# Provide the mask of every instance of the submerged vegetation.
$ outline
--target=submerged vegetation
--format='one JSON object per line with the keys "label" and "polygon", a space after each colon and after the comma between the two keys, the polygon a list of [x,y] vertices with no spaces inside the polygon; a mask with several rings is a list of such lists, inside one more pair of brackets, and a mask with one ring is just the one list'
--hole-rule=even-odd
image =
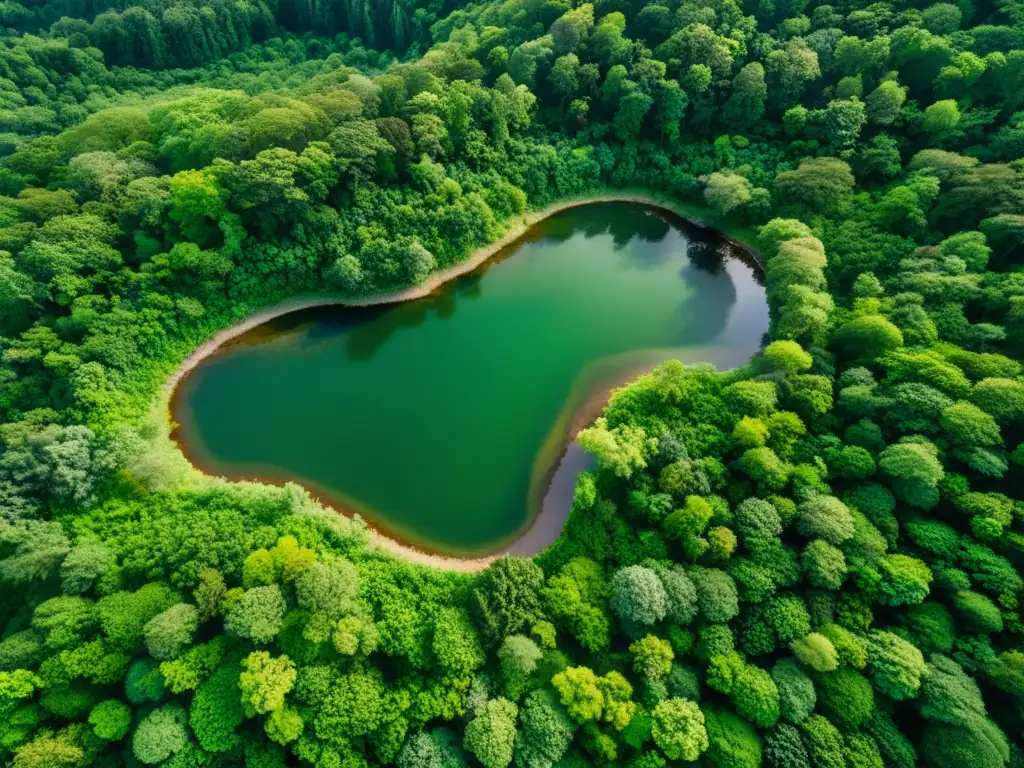
{"label": "submerged vegetation", "polygon": [[[1024,765],[1024,656],[1020,607],[1024,561],[1024,278],[1024,8],[1018,0],[897,3],[705,0],[428,3],[24,3],[0,1],[0,567],[0,756],[18,768],[120,765],[536,768],[695,762],[710,766],[995,768]],[[490,241],[528,207],[610,186],[643,186],[707,208],[723,226],[757,227],[773,321],[765,348],[748,366],[726,373],[668,362],[615,394],[601,419],[579,436],[599,467],[581,478],[563,537],[534,559],[504,558],[475,577],[414,566],[369,547],[364,527],[320,508],[298,489],[192,481],[146,419],[163,380],[200,341],[252,309],[314,289],[356,295],[410,286]]]}

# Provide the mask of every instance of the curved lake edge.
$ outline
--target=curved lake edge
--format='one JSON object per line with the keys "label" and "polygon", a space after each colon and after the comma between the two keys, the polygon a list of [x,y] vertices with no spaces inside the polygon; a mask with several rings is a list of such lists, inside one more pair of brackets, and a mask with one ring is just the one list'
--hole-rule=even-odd
{"label": "curved lake edge", "polygon": [[[274,319],[303,310],[328,306],[366,307],[402,303],[429,296],[445,284],[477,269],[494,256],[515,245],[537,224],[567,209],[603,203],[639,203],[704,229],[713,229],[720,238],[738,250],[737,258],[749,262],[756,273],[763,276],[763,265],[759,254],[748,244],[723,232],[707,221],[692,215],[677,200],[653,192],[609,191],[598,194],[562,200],[525,213],[510,222],[504,235],[490,244],[480,247],[465,259],[444,270],[431,274],[424,282],[404,289],[358,297],[319,293],[301,295],[253,312],[238,322],[216,333],[193,351],[164,383],[161,395],[161,409],[169,440],[191,468],[205,477],[230,482],[234,480],[207,472],[196,465],[183,444],[174,438],[175,426],[171,404],[178,386],[199,364],[236,338]],[[549,458],[532,479],[529,504],[533,512],[525,524],[496,545],[494,553],[466,556],[430,552],[405,542],[381,525],[360,515],[370,530],[370,543],[383,550],[417,564],[468,572],[479,571],[506,554],[533,556],[550,546],[561,533],[568,515],[577,472],[585,468],[579,456],[571,457],[568,453],[577,433],[601,413],[612,391],[650,370],[649,365],[623,373],[590,392],[583,402],[559,419],[542,453]],[[556,474],[565,460],[574,461],[573,482],[559,489],[559,499],[548,499]],[[351,516],[353,511],[317,500],[325,508]],[[254,478],[258,482],[281,484],[270,479]]]}

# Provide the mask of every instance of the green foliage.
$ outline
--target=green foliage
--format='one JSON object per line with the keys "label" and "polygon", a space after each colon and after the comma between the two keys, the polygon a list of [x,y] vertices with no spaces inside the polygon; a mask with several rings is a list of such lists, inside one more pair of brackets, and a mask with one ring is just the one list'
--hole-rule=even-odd
{"label": "green foliage", "polygon": [[824,674],[817,678],[817,689],[822,709],[826,716],[842,729],[850,731],[857,729],[867,721],[874,709],[874,697],[870,682],[861,674],[848,667],[841,667],[833,672]]}
{"label": "green foliage", "polygon": [[445,607],[438,611],[435,621],[433,641],[431,646],[438,664],[444,670],[450,674],[464,676],[472,673],[484,663],[485,657],[481,642],[468,616],[464,612],[452,607]]}
{"label": "green foliage", "polygon": [[[0,572],[7,589],[0,649],[0,759],[19,768],[122,764],[460,767],[624,765],[659,768],[680,760],[718,766],[1000,766],[1020,763],[1022,498],[1014,482],[1024,461],[1024,344],[1021,78],[1024,42],[1019,4],[612,3],[424,2],[322,5],[131,0],[125,4],[0,2]],[[615,392],[601,417],[578,433],[597,466],[579,478],[566,531],[538,558],[500,557],[480,574],[445,573],[375,551],[363,526],[326,510],[296,487],[195,482],[151,417],[163,381],[197,345],[249,314],[301,296],[337,293],[356,301],[437,280],[547,203],[642,188],[746,243],[755,230],[771,325],[761,354],[725,374],[672,361]],[[692,281],[729,263],[691,248]],[[755,311],[750,296],[737,294],[736,311]]]}
{"label": "green foliage", "polygon": [[242,670],[238,681],[241,694],[243,710],[248,718],[258,714],[266,714],[283,708],[285,695],[291,690],[296,678],[294,666],[287,656],[273,658],[266,652],[261,651],[252,653],[241,662]]}
{"label": "green foliage", "polygon": [[875,685],[884,694],[897,701],[913,698],[917,695],[925,665],[921,652],[915,646],[892,633],[875,629],[868,635],[868,667]]}
{"label": "green foliage", "polygon": [[186,714],[182,708],[175,705],[166,705],[153,711],[138,723],[132,738],[132,749],[136,759],[145,764],[158,764],[182,750],[187,742]]}
{"label": "green foliage", "polygon": [[150,655],[156,660],[167,660],[176,657],[191,643],[199,622],[199,612],[194,606],[184,603],[180,603],[171,607],[149,620],[143,628],[143,632],[147,649]]}
{"label": "green foliage", "polygon": [[775,663],[771,671],[771,676],[778,690],[780,715],[783,719],[794,724],[798,724],[807,718],[814,709],[817,699],[815,685],[813,681],[793,659],[784,659]]}
{"label": "green foliage", "polygon": [[660,701],[652,713],[653,722],[652,736],[655,743],[670,760],[695,761],[707,750],[709,743],[705,725],[704,714],[694,702],[676,698]]}
{"label": "green foliage", "polygon": [[520,728],[515,747],[516,753],[515,759],[517,765],[553,765],[561,759],[571,744],[576,727],[564,709],[550,691],[541,689],[534,691],[528,696],[520,713]]}
{"label": "green foliage", "polygon": [[780,713],[780,697],[779,692],[771,676],[761,668],[753,665],[745,665],[737,676],[732,687],[732,697],[736,712],[760,728],[769,728],[777,721]]}
{"label": "green foliage", "polygon": [[280,589],[277,585],[267,585],[246,590],[225,612],[225,628],[228,633],[251,639],[256,643],[265,644],[271,641],[281,629],[284,619],[286,604]]}
{"label": "green foliage", "polygon": [[111,699],[99,703],[92,709],[89,715],[89,722],[93,727],[94,732],[98,738],[110,741],[119,741],[130,731],[132,717],[130,708],[120,700]]}
{"label": "green foliage", "polygon": [[488,702],[472,721],[466,726],[464,744],[466,749],[486,768],[504,768],[511,763],[516,735],[516,723],[517,709],[514,704],[502,698],[498,698]]}
{"label": "green foliage", "polygon": [[664,618],[668,610],[668,596],[661,581],[653,570],[639,566],[629,566],[618,571],[613,575],[610,585],[611,592],[609,602],[612,609],[622,621],[640,625],[652,625]]}
{"label": "green foliage", "polygon": [[752,726],[727,710],[723,709],[705,709],[704,713],[709,745],[706,757],[710,764],[719,768],[755,768],[761,765],[762,753],[762,741]]}
{"label": "green foliage", "polygon": [[793,641],[790,646],[794,654],[799,661],[812,670],[818,672],[832,672],[838,667],[838,655],[835,648],[825,635],[814,632],[802,638]]}

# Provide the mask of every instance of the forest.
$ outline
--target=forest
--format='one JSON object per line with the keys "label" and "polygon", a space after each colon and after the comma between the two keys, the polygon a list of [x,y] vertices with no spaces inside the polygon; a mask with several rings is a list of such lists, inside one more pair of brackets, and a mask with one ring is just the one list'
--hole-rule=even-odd
{"label": "forest", "polygon": [[[663,767],[688,763],[715,768],[1024,768],[1024,3],[1020,0],[593,0],[345,0],[331,4],[299,0],[0,0],[0,760],[17,768],[136,766],[487,768]],[[763,261],[772,328],[750,364],[727,372],[669,361],[614,393],[600,418],[578,436],[597,466],[580,476],[563,536],[535,558],[504,557],[476,575],[414,565],[372,546],[366,524],[322,507],[298,486],[189,481],[152,415],[164,381],[200,343],[250,312],[310,291],[354,297],[415,285],[497,238],[526,210],[612,188],[645,189],[706,210],[706,220],[752,241]]]}

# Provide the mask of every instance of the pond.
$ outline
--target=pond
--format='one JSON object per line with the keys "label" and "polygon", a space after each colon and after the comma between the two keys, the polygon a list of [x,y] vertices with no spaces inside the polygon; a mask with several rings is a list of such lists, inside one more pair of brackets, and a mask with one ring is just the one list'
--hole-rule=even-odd
{"label": "pond", "polygon": [[[284,315],[236,337],[202,362],[177,385],[171,404],[175,439],[193,464],[208,473],[238,479],[301,483],[325,503],[360,515],[391,538],[431,552],[468,557],[502,550],[519,537],[511,551],[530,555],[558,535],[581,458],[577,447],[558,468],[574,429],[595,415],[610,388],[666,359],[713,363],[723,370],[748,361],[769,325],[764,289],[750,258],[717,233],[691,224],[666,211],[636,203],[598,203],[561,211],[531,228],[525,236],[470,273],[444,285],[429,296],[401,304],[371,307],[320,307]],[[542,509],[549,531],[523,537]]]}

